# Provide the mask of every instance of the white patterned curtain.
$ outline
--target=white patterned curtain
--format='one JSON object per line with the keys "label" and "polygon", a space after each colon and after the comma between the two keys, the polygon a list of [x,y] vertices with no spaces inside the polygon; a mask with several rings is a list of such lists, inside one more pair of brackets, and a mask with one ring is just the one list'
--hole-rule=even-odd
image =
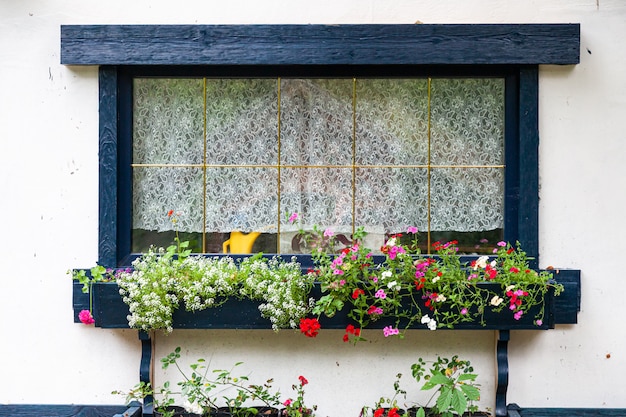
{"label": "white patterned curtain", "polygon": [[263,231],[295,231],[285,220],[285,213],[298,212],[306,225],[332,226],[347,233],[355,224],[379,232],[398,232],[413,224],[421,230],[454,231],[485,231],[503,227],[504,165],[504,80],[477,78],[473,79],[329,79],[135,79],[134,86],[133,173],[133,229],[164,231],[174,229],[166,214],[170,208],[180,213],[178,231],[200,232]]}

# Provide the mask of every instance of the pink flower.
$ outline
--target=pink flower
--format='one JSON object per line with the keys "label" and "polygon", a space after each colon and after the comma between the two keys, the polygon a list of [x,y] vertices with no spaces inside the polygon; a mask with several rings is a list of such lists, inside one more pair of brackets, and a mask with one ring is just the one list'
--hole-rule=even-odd
{"label": "pink flower", "polygon": [[519,311],[514,314],[514,319],[516,320],[520,320],[521,316],[522,318],[523,312],[522,310]]}
{"label": "pink flower", "polygon": [[299,213],[295,212],[291,214],[288,220],[291,224],[292,223],[298,219],[298,214]]}
{"label": "pink flower", "polygon": [[383,289],[379,289],[375,294],[376,299],[377,298],[384,299],[386,298],[386,294],[384,290]]}
{"label": "pink flower", "polygon": [[391,327],[393,326],[387,326],[383,328],[383,333],[385,337],[388,337],[392,335],[396,335],[399,334],[399,330],[396,328]]}
{"label": "pink flower", "polygon": [[502,241],[498,241],[500,242],[497,242],[497,246],[501,247],[505,247],[507,245],[506,242]]}
{"label": "pink flower", "polygon": [[332,237],[334,234],[333,230],[329,228],[328,228],[324,231],[323,235],[326,237]]}
{"label": "pink flower", "polygon": [[292,399],[288,399],[284,401],[283,405],[287,407],[291,405],[292,401]]}
{"label": "pink flower", "polygon": [[413,226],[409,226],[407,230],[407,233],[415,234],[419,232],[418,231],[417,227]]}
{"label": "pink flower", "polygon": [[461,313],[462,315],[466,315],[468,312],[467,308],[462,308]]}
{"label": "pink flower", "polygon": [[538,326],[542,326],[543,323],[541,319],[537,319],[539,320],[536,320],[535,324]]}
{"label": "pink flower", "polygon": [[88,310],[84,310],[80,311],[78,316],[80,321],[85,324],[88,325],[95,323],[95,321],[90,311]]}

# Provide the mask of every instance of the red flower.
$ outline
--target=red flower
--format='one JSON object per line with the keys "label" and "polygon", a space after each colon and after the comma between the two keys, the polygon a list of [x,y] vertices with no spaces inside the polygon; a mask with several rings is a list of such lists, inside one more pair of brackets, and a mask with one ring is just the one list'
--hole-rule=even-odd
{"label": "red flower", "polygon": [[343,335],[343,340],[344,342],[348,342],[349,340],[349,336],[347,333]]}
{"label": "red flower", "polygon": [[396,408],[391,408],[388,413],[388,417],[400,417],[397,411],[399,410]]}
{"label": "red flower", "polygon": [[380,409],[375,410],[374,415],[374,417],[379,417],[383,416],[384,412],[384,409],[382,408],[378,408]]}
{"label": "red flower", "polygon": [[170,217],[174,214],[174,210],[169,210],[167,214],[168,217]]}
{"label": "red flower", "polygon": [[299,376],[298,378],[299,378],[301,385],[304,385],[308,384],[308,380],[303,376]]}
{"label": "red flower", "polygon": [[420,290],[423,288],[426,281],[426,279],[424,278],[420,278],[420,279],[415,281],[414,283],[415,283],[416,290]]}
{"label": "red flower", "polygon": [[352,296],[353,299],[357,299],[360,295],[365,294],[364,290],[358,288],[353,291]]}
{"label": "red flower", "polygon": [[315,318],[304,318],[300,320],[300,330],[305,336],[310,337],[316,337],[321,327],[318,320]]}

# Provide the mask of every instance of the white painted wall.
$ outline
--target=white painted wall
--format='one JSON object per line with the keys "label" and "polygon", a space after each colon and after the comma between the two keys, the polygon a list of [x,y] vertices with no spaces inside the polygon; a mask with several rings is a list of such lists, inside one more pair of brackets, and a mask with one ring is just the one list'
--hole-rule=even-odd
{"label": "white painted wall", "polygon": [[[73,323],[68,268],[93,266],[97,258],[98,110],[97,67],[65,67],[59,64],[60,24],[166,24],[179,23],[220,24],[285,23],[414,23],[581,23],[581,62],[578,66],[540,68],[541,197],[540,240],[542,265],[582,269],[583,295],[579,324],[545,332],[513,332],[510,347],[511,374],[508,400],[526,406],[569,407],[626,407],[620,383],[626,370],[626,328],[621,317],[626,283],[620,272],[626,223],[622,214],[626,204],[626,78],[623,74],[626,63],[626,2],[620,0],[523,0],[516,1],[442,0],[321,0],[317,1],[251,0],[208,1],[118,0],[0,0],[0,186],[2,226],[0,249],[0,403],[118,403],[123,399],[110,394],[111,390],[131,387],[137,382],[140,352],[136,332],[96,329]],[[357,416],[360,405],[373,403],[380,395],[389,395],[395,373],[410,374],[409,366],[418,357],[457,353],[473,362],[480,374],[484,406],[494,406],[494,332],[413,332],[403,341],[388,341],[371,333],[371,342],[354,347],[343,344],[339,332],[325,332],[313,340],[288,331],[274,334],[270,331],[175,331],[171,336],[156,335],[157,359],[180,345],[190,352],[190,358],[211,357],[216,366],[224,367],[243,360],[253,379],[273,376],[286,393],[299,374],[310,379],[308,397],[320,406],[320,416]],[[157,383],[169,377],[156,368]]]}

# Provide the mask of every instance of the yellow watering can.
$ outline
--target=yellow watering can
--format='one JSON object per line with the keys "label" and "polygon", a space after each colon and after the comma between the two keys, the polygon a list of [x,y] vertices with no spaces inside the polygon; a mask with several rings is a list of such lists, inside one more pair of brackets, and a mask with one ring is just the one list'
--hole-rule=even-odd
{"label": "yellow watering can", "polygon": [[247,253],[252,253],[252,248],[254,243],[260,234],[260,232],[256,232],[244,233],[237,231],[232,231],[230,234],[230,238],[223,243],[223,253],[228,253],[228,249],[230,248],[230,253],[242,254]]}

